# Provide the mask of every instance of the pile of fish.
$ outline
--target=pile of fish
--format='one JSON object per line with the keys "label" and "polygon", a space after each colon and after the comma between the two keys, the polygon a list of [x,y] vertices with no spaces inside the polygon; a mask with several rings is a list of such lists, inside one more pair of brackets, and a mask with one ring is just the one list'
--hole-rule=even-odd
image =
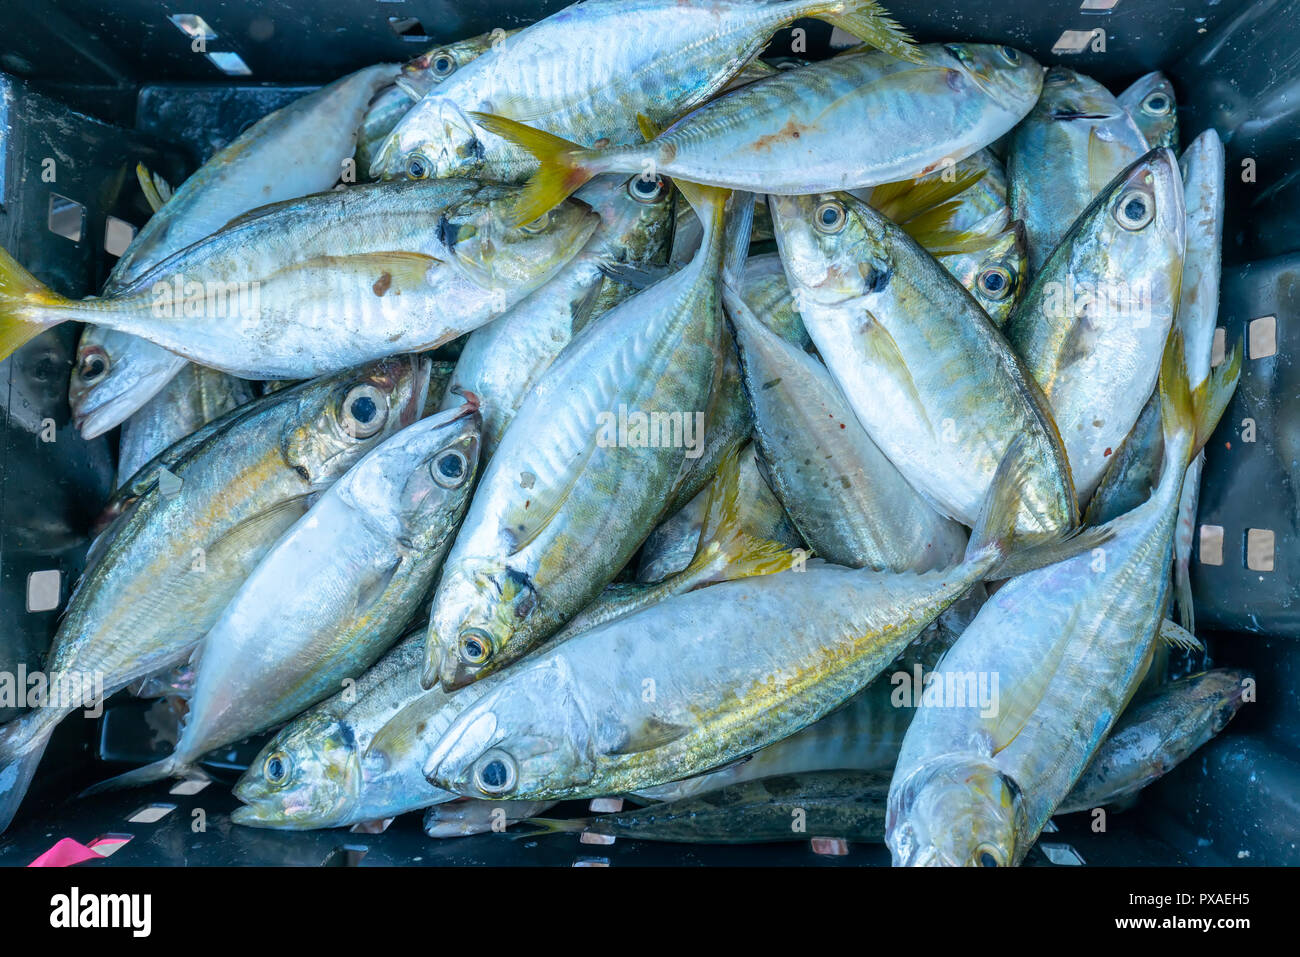
{"label": "pile of fish", "polygon": [[[69,397],[84,437],[121,427],[119,480],[50,649],[47,672],[99,675],[105,689],[182,698],[187,712],[173,753],[104,787],[201,773],[202,755],[262,732],[275,733],[235,787],[238,824],[277,828],[356,826],[424,808],[431,837],[499,830],[512,823],[652,840],[742,842],[821,836],[887,843],[897,865],[1016,865],[1053,815],[1124,802],[1215,735],[1252,694],[1251,675],[1221,668],[1169,681],[1168,648],[1196,649],[1188,566],[1202,450],[1237,384],[1241,348],[1212,364],[1223,206],[1224,150],[1211,128],[1178,155],[1174,92],[1156,73],[1116,97],[1096,81],[1002,45],[916,44],[871,0],[585,0],[521,30],[478,37],[347,76],[263,118],[176,188],[139,169],[154,212],[96,298],[64,298],[0,250],[0,356],[62,321],[85,322]],[[77,706],[50,704],[0,727],[0,827],[14,816],[55,726]],[[863,43],[828,59],[772,65],[757,57],[776,31],[805,16],[829,22]],[[626,810],[582,820],[541,818],[557,801],[624,795]],[[356,159],[372,182],[335,184]]]}

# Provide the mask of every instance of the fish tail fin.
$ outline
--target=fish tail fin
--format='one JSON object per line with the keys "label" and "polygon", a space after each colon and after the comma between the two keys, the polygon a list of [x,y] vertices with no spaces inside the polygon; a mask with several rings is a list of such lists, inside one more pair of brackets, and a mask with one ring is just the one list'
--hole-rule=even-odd
{"label": "fish tail fin", "polygon": [[549,833],[579,833],[585,830],[589,823],[588,819],[583,818],[563,819],[538,818],[526,818],[518,823],[533,826],[533,830],[518,831],[510,836],[515,839],[531,837]]}
{"label": "fish tail fin", "polygon": [[111,791],[134,787],[184,774],[192,774],[196,771],[174,754],[155,762],[132,770],[97,783],[80,792],[79,799]]}
{"label": "fish tail fin", "polygon": [[771,574],[790,569],[799,560],[792,550],[779,543],[751,535],[741,527],[739,507],[739,450],[733,450],[725,456],[711,485],[706,513],[697,549],[691,562],[681,574],[687,579],[700,584]]}
{"label": "fish tail fin", "polygon": [[[701,244],[701,250],[708,248],[711,237],[721,237],[724,233],[727,205],[732,190],[722,187],[714,187],[676,179],[675,184],[696,213],[704,228],[704,238]],[[752,203],[749,208],[749,214],[752,218]]]}
{"label": "fish tail fin", "polygon": [[911,62],[920,62],[920,57],[910,36],[885,10],[876,0],[837,0],[833,2],[815,0],[811,3],[802,4],[797,16],[807,16],[823,20],[846,31],[871,46]]}
{"label": "fish tail fin", "polygon": [[0,833],[7,829],[22,801],[45,751],[52,733],[58,721],[51,718],[48,709],[39,709],[20,716],[0,727]]}
{"label": "fish tail fin", "polygon": [[[1166,453],[1165,467],[1177,470],[1181,478],[1191,462],[1208,441],[1234,394],[1241,372],[1243,353],[1242,341],[1238,341],[1225,362],[1211,372],[1208,378],[1194,389],[1190,388],[1186,366],[1182,331],[1176,328],[1170,332],[1162,358],[1158,386],[1161,410],[1161,421]],[[1179,446],[1181,455],[1170,455],[1171,450]]]}
{"label": "fish tail fin", "polygon": [[1057,562],[1099,546],[1114,536],[1108,527],[1081,529],[1063,529],[1055,535],[1027,544],[1018,544],[1019,533],[1017,528],[1023,489],[1031,487],[1030,474],[1036,467],[1032,447],[1025,436],[1019,434],[1008,447],[994,475],[986,501],[971,533],[964,560],[966,564],[980,571],[982,578],[1005,578]]}
{"label": "fish tail fin", "polygon": [[520,226],[534,221],[563,201],[600,171],[592,162],[601,151],[588,149],[555,135],[494,114],[473,112],[469,115],[482,128],[526,150],[538,160],[540,168],[526,183],[515,208],[514,225]]}
{"label": "fish tail fin", "polygon": [[7,358],[22,346],[46,329],[63,321],[62,319],[45,320],[40,318],[41,312],[68,302],[65,298],[53,292],[33,276],[5,250],[0,247],[0,360]]}

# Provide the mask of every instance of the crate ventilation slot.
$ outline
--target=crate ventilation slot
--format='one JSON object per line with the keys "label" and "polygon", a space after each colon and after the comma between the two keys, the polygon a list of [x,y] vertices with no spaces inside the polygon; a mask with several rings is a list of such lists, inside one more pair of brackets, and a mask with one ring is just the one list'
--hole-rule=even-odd
{"label": "crate ventilation slot", "polygon": [[343,845],[332,850],[322,862],[322,866],[354,867],[359,865],[370,849],[364,845]]}
{"label": "crate ventilation slot", "polygon": [[1247,568],[1254,571],[1270,572],[1274,570],[1275,534],[1273,530],[1249,528],[1246,530],[1245,553],[1245,563]]}
{"label": "crate ventilation slot", "polygon": [[1214,525],[1201,525],[1199,539],[1199,559],[1202,564],[1219,566],[1223,565],[1223,548],[1224,530],[1222,526]]}
{"label": "crate ventilation slot", "polygon": [[1248,350],[1250,360],[1270,357],[1277,353],[1277,317],[1269,315],[1251,320],[1248,326]]}
{"label": "crate ventilation slot", "polygon": [[30,573],[27,578],[26,607],[29,613],[52,611],[59,607],[61,590],[61,572],[57,569],[48,569]]}
{"label": "crate ventilation slot", "polygon": [[193,778],[180,781],[169,790],[170,794],[181,796],[191,796],[200,793],[212,782],[208,779],[204,778]]}
{"label": "crate ventilation slot", "polygon": [[82,204],[56,193],[51,193],[48,214],[48,227],[51,232],[75,242],[80,242],[83,234],[85,221],[85,208]]}
{"label": "crate ventilation slot", "polygon": [[1119,0],[1083,0],[1080,7],[1081,12],[1087,14],[1109,14],[1118,4]]}
{"label": "crate ventilation slot", "polygon": [[233,76],[242,76],[251,75],[252,71],[237,53],[225,51],[206,53],[207,58],[225,74]]}
{"label": "crate ventilation slot", "polygon": [[97,854],[105,858],[110,857],[126,845],[133,839],[133,835],[121,833],[110,833],[101,836],[89,842],[87,846]]}
{"label": "crate ventilation slot", "polygon": [[175,14],[168,17],[169,21],[188,36],[194,39],[212,40],[219,36],[202,17],[196,14]]}
{"label": "crate ventilation slot", "polygon": [[1222,327],[1217,327],[1214,333],[1212,346],[1211,367],[1217,367],[1223,363],[1226,357],[1226,330]]}
{"label": "crate ventilation slot", "polygon": [[418,19],[413,17],[387,17],[389,26],[397,36],[410,41],[425,41],[429,40],[427,32]]}
{"label": "crate ventilation slot", "polygon": [[136,228],[131,224],[119,218],[109,215],[106,219],[104,237],[104,250],[114,257],[120,257],[128,248],[136,233]]}
{"label": "crate ventilation slot", "polygon": [[127,822],[149,824],[156,823],[164,818],[177,808],[175,804],[151,803],[140,808],[127,818]]}
{"label": "crate ventilation slot", "polygon": [[1086,51],[1096,35],[1096,30],[1065,30],[1052,47],[1052,53],[1056,55],[1075,55]]}

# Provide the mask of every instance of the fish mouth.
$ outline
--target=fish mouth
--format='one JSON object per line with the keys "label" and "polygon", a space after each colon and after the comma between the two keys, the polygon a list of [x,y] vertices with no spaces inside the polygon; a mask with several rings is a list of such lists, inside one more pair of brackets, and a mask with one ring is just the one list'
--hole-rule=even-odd
{"label": "fish mouth", "polygon": [[1090,120],[1103,121],[1112,119],[1118,114],[1092,112],[1077,110],[1061,109],[1053,112],[1050,117],[1055,121]]}
{"label": "fish mouth", "polygon": [[464,401],[456,414],[447,421],[454,421],[474,415],[480,411],[481,401],[475,393],[459,386],[454,386],[450,391],[454,394],[460,396]]}

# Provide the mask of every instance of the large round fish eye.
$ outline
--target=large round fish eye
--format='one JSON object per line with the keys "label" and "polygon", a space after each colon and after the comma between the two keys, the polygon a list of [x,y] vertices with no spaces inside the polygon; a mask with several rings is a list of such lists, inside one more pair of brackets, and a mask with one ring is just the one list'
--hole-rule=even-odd
{"label": "large round fish eye", "polygon": [[355,386],[346,394],[341,404],[339,417],[345,431],[354,438],[368,438],[375,435],[384,427],[388,414],[388,407],[384,394],[372,384],[363,383]]}
{"label": "large round fish eye", "polygon": [[1013,293],[1015,285],[1015,277],[1011,270],[1001,266],[995,266],[984,270],[979,276],[977,280],[980,291],[987,297],[996,301],[1000,301],[1005,299]]}
{"label": "large round fish eye", "polygon": [[519,227],[522,232],[529,234],[540,234],[546,231],[551,225],[553,216],[553,212],[547,212],[536,219]]}
{"label": "large round fish eye", "polygon": [[991,844],[983,843],[976,848],[971,862],[982,867],[999,867],[1007,866],[1001,849]]}
{"label": "large round fish eye", "polygon": [[663,199],[667,194],[667,182],[661,177],[644,177],[639,175],[632,178],[628,184],[628,194],[632,199],[645,204],[654,204]]}
{"label": "large round fish eye", "polygon": [[462,632],[460,640],[460,655],[463,661],[470,665],[475,666],[481,665],[487,662],[492,653],[490,640],[486,633],[478,629],[470,628]]}
{"label": "large round fish eye", "polygon": [[817,231],[827,235],[837,233],[842,230],[847,221],[847,213],[846,208],[842,202],[833,199],[824,201],[817,206],[813,218],[813,224]]}
{"label": "large round fish eye", "polygon": [[431,174],[432,166],[427,159],[421,153],[415,152],[409,157],[406,164],[406,173],[409,178],[415,180],[420,180],[428,178]]}
{"label": "large round fish eye", "polygon": [[1003,59],[1010,65],[1017,65],[1020,61],[1020,55],[1018,50],[1008,46],[1000,46],[999,52]]}
{"label": "large round fish eye", "polygon": [[292,767],[292,760],[288,754],[281,751],[277,751],[268,756],[264,763],[263,772],[266,781],[273,785],[283,784],[289,777]]}
{"label": "large round fish eye", "polygon": [[1143,110],[1148,113],[1157,116],[1166,114],[1170,111],[1171,105],[1169,98],[1165,93],[1158,91],[1152,93],[1143,101],[1142,106]]}
{"label": "large round fish eye", "polygon": [[468,461],[465,455],[454,449],[449,449],[440,453],[433,461],[430,468],[432,477],[437,484],[445,488],[455,488],[464,483],[469,473]]}
{"label": "large round fish eye", "polygon": [[1130,231],[1140,230],[1154,219],[1154,202],[1148,194],[1140,190],[1130,190],[1121,195],[1115,206],[1114,217],[1123,228]]}
{"label": "large round fish eye", "polygon": [[79,376],[85,383],[92,384],[101,379],[107,374],[110,367],[109,357],[102,349],[95,347],[86,351],[81,360],[78,369]]}
{"label": "large round fish eye", "polygon": [[445,51],[439,51],[432,59],[430,65],[431,70],[436,77],[444,78],[454,73],[458,65],[455,57],[452,53]]}
{"label": "large round fish eye", "polygon": [[475,784],[480,790],[489,795],[500,795],[513,790],[517,781],[517,767],[512,757],[503,751],[493,750],[486,753],[476,762],[473,773]]}

